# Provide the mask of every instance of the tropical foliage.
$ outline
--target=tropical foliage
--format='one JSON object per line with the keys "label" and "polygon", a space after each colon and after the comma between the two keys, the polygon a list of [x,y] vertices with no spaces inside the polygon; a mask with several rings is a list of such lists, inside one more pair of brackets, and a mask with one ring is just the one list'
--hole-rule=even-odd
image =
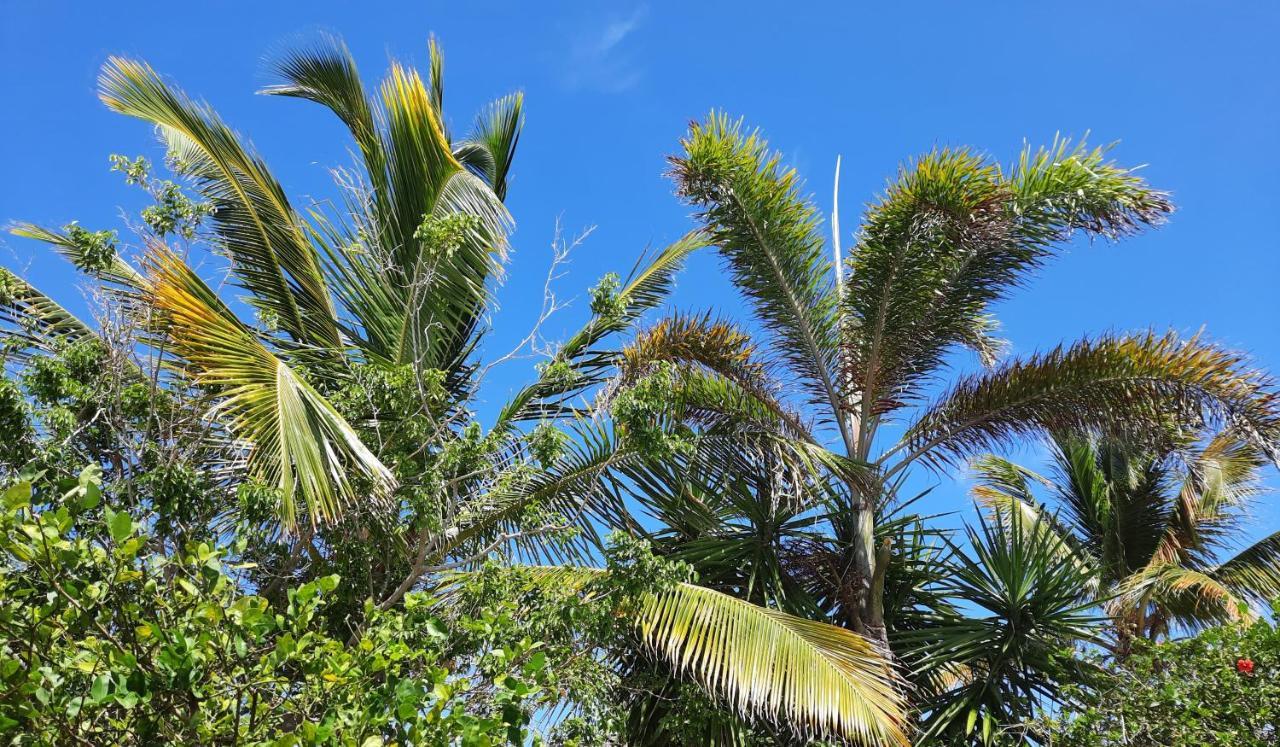
{"label": "tropical foliage", "polygon": [[[512,352],[484,345],[508,258],[524,100],[517,92],[484,107],[466,136],[455,137],[444,108],[444,55],[432,41],[426,77],[400,62],[369,87],[342,41],[325,37],[277,58],[266,93],[321,104],[348,129],[355,163],[334,170],[337,199],[295,204],[259,154],[213,111],[137,60],[110,58],[99,81],[104,104],[156,128],[167,174],[143,158],[111,157],[112,168],[151,198],[131,233],[16,223],[12,232],[48,244],[96,284],[89,322],[10,271],[0,269],[0,472],[6,505],[0,520],[0,729],[38,743],[483,744],[938,744],[1115,743],[1113,714],[1140,706],[1115,684],[1130,678],[1172,699],[1155,639],[1254,616],[1280,589],[1276,534],[1238,552],[1232,544],[1265,465],[1280,458],[1280,392],[1244,357],[1197,335],[1104,334],[1014,358],[1006,355],[993,310],[1076,237],[1118,239],[1162,223],[1174,209],[1168,197],[1102,150],[1060,139],[1005,166],[969,149],[938,149],[904,165],[848,242],[839,230],[838,169],[829,243],[798,177],[758,134],[720,113],[692,126],[670,162],[678,196],[694,211],[695,230],[591,288],[586,325],[558,345],[544,345],[539,325],[562,306],[550,286],[571,245],[556,241],[540,319]],[[752,314],[742,321],[662,307],[687,256],[707,246],[717,253]],[[921,479],[977,459],[979,518],[958,532],[916,509]],[[988,452],[1050,437],[1057,473],[1049,479]],[[1268,667],[1265,626],[1209,633],[1194,658],[1251,637],[1250,667]],[[526,385],[496,405],[486,379],[494,367],[539,357]],[[1205,723],[1183,721],[1149,733],[1188,739]],[[1253,703],[1253,673],[1236,668],[1239,704]],[[1269,738],[1266,714],[1232,733]]]}
{"label": "tropical foliage", "polygon": [[1274,744],[1280,731],[1280,631],[1261,619],[1251,624],[1235,623],[1208,629],[1192,638],[1160,643],[1140,640],[1126,661],[1115,669],[1109,682],[1096,697],[1086,693],[1060,718],[1044,723],[1044,743],[1064,747],[1103,747],[1113,745],[1147,747],[1181,744],[1189,745],[1259,747]]}
{"label": "tropical foliage", "polygon": [[[105,419],[120,407],[98,388],[108,379],[84,364],[63,382],[72,399],[91,393],[90,402],[67,411],[59,431],[40,409],[29,430],[40,451],[60,450],[57,458],[10,461],[10,476],[47,464],[98,463],[109,494],[144,512],[162,547],[176,554],[198,541],[215,548],[230,530],[240,539],[229,559],[245,568],[240,584],[280,610],[289,605],[289,589],[338,576],[316,616],[327,636],[357,646],[378,614],[404,608],[406,597],[498,557],[558,563],[551,577],[593,579],[590,563],[608,549],[597,528],[618,514],[609,487],[629,465],[684,448],[646,420],[662,392],[633,389],[613,400],[617,425],[598,418],[586,395],[612,377],[621,356],[607,341],[663,300],[681,261],[705,241],[697,231],[642,260],[625,278],[610,274],[592,291],[591,320],[538,366],[537,375],[486,427],[474,415],[479,386],[490,367],[512,356],[484,357],[480,343],[506,257],[510,219],[503,204],[522,121],[518,94],[492,104],[467,140],[451,140],[443,123],[443,59],[434,44],[429,78],[397,63],[371,96],[342,43],[327,39],[284,56],[273,68],[281,81],[266,92],[320,102],[348,126],[359,153],[359,166],[336,171],[342,208],[295,208],[262,159],[207,105],[189,98],[140,61],[112,58],[101,76],[101,97],[109,108],[154,124],[166,148],[166,164],[195,194],[154,176],[145,160],[114,158],[116,169],[157,198],[142,225],[140,257],[131,262],[114,233],[18,224],[15,233],[44,240],[101,284],[110,324],[85,324],[16,278],[6,300],[19,409],[25,397],[62,407],[63,393],[41,399],[39,372],[82,355],[116,361],[118,387],[134,387],[143,405],[132,421]],[[884,655],[851,631],[752,605],[688,583],[672,583],[627,607],[632,649],[668,663],[744,714],[784,722],[800,732],[837,735],[865,743],[903,743],[901,696]],[[154,479],[160,469],[193,476],[194,511],[182,512],[133,486]],[[226,278],[243,296],[226,299],[194,258],[225,257]],[[120,444],[84,443],[85,431],[105,427]],[[602,640],[600,654],[625,650]]]}
{"label": "tropical foliage", "polygon": [[[1154,639],[1182,629],[1194,630],[1222,622],[1253,619],[1280,595],[1280,534],[1273,534],[1232,553],[1246,528],[1250,506],[1260,494],[1260,469],[1266,462],[1257,448],[1229,433],[1219,433],[1199,444],[1172,443],[1161,449],[1143,448],[1106,435],[1058,435],[1052,443],[1053,479],[990,455],[975,464],[981,483],[974,491],[977,498],[1006,512],[1041,518],[1052,527],[1051,541],[1065,558],[1094,575],[1088,589],[1113,618],[1115,651],[1123,657],[1135,637]],[[1046,489],[1052,500],[1047,504],[1035,499],[1035,488]]]}
{"label": "tropical foliage", "polygon": [[[1041,630],[1018,623],[1022,603],[992,598],[987,619],[964,621],[973,594],[1046,594],[1040,602],[1065,614],[1055,640],[1072,641],[1082,598],[1058,597],[1064,586],[956,584],[976,572],[926,520],[912,515],[908,478],[917,467],[939,470],[996,447],[1064,429],[1120,429],[1138,443],[1156,442],[1173,423],[1223,422],[1258,454],[1276,456],[1280,404],[1271,381],[1240,356],[1203,339],[1166,334],[1102,335],[1017,359],[1004,358],[991,309],[1078,234],[1117,239],[1163,221],[1173,208],[1167,198],[1099,149],[1060,140],[1045,149],[1028,149],[1008,168],[966,149],[939,149],[907,164],[867,214],[847,251],[836,226],[828,247],[816,206],[802,194],[798,176],[758,135],[719,113],[689,131],[671,165],[676,186],[754,313],[750,326],[698,313],[673,315],[646,328],[628,348],[618,393],[668,380],[673,393],[662,416],[672,432],[691,431],[695,448],[632,473],[625,504],[659,552],[694,566],[705,584],[744,599],[846,627],[876,640],[909,666],[909,680],[928,739],[955,732],[993,739],[990,721],[1002,722],[1054,689],[988,662],[983,640],[1030,646],[1060,620],[1051,612]],[[1044,556],[1024,580],[1075,577],[1077,591],[1085,585],[1079,569]],[[974,373],[952,374],[971,350],[983,367]],[[996,563],[1003,555],[993,551],[978,556],[976,566]]]}

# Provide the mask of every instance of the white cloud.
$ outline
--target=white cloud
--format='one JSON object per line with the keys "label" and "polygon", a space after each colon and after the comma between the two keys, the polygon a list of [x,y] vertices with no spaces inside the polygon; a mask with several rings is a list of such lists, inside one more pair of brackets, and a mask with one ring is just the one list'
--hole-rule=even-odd
{"label": "white cloud", "polygon": [[648,6],[641,4],[628,15],[611,17],[601,26],[596,24],[588,31],[579,34],[571,46],[563,81],[566,87],[572,90],[591,90],[607,93],[620,93],[633,87],[643,76],[643,72],[627,48],[626,42],[643,23],[648,15]]}

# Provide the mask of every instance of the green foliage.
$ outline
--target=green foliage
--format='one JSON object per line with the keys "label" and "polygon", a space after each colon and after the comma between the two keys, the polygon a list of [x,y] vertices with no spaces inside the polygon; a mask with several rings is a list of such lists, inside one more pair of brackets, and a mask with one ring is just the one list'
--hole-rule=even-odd
{"label": "green foliage", "polygon": [[[1163,747],[1167,745],[1194,745],[1208,747],[1261,747],[1275,744],[1280,735],[1280,630],[1263,620],[1250,625],[1228,625],[1209,629],[1192,638],[1162,643],[1140,642],[1125,663],[1112,665],[1108,682],[1094,698],[1073,688],[1070,692],[1077,700],[1064,716],[1041,723],[1043,743],[1061,747]],[[1280,603],[1273,605],[1273,612],[1280,617]]]}
{"label": "green foliage", "polygon": [[89,231],[74,222],[63,227],[63,230],[76,251],[76,266],[87,273],[97,273],[109,267],[117,255],[116,243],[118,239],[116,232],[111,230]]}
{"label": "green foliage", "polygon": [[401,609],[370,612],[366,626],[350,646],[315,624],[342,581],[329,575],[290,589],[279,607],[244,591],[244,566],[233,561],[237,548],[195,542],[170,554],[160,554],[148,528],[125,509],[114,510],[95,467],[74,478],[54,480],[35,475],[6,486],[0,522],[0,730],[21,744],[86,743],[100,744],[221,743],[274,745],[407,743],[480,745],[520,743],[537,738],[529,723],[534,710],[564,702],[566,692],[590,697],[603,691],[609,681],[598,658],[571,655],[579,647],[578,628],[604,632],[614,617],[571,592],[552,596],[514,595],[497,570],[468,584],[468,596],[478,602],[474,614],[442,614],[429,596],[410,595]]}

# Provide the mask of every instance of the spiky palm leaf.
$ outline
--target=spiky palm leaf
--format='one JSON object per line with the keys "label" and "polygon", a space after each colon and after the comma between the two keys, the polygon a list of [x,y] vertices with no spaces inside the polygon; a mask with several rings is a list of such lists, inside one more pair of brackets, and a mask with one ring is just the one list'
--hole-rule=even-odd
{"label": "spiky palm leaf", "polygon": [[926,703],[918,745],[962,743],[994,744],[1009,736],[1001,732],[1030,718],[1042,703],[1058,701],[1062,683],[1078,681],[1085,672],[1070,651],[1078,642],[1099,641],[1099,621],[1090,598],[1083,592],[1089,573],[1045,539],[1053,529],[1037,521],[1026,525],[1021,513],[983,520],[977,529],[967,529],[967,549],[950,542],[953,561],[949,572],[935,582],[941,594],[977,612],[968,614],[945,610],[926,627],[900,635],[900,640],[915,642],[914,676],[918,678],[933,672],[938,682],[951,682]]}
{"label": "spiky palm leaf", "polygon": [[1160,336],[1150,333],[1137,336],[1097,338],[1005,365],[993,371],[964,378],[923,413],[901,441],[906,454],[895,470],[920,457],[944,458],[948,455],[964,455],[1003,445],[1012,439],[1054,430],[1124,427],[1138,437],[1158,438],[1170,417],[1197,424],[1207,415],[1216,418],[1272,449],[1280,440],[1280,403],[1265,374],[1246,368],[1243,357],[1197,338],[1182,340],[1172,333]]}
{"label": "spiky palm leaf", "polygon": [[755,133],[744,133],[740,122],[731,122],[725,114],[713,114],[705,124],[694,124],[682,142],[685,154],[671,160],[678,193],[698,210],[698,216],[726,261],[736,284],[753,301],[758,315],[780,342],[776,352],[802,380],[811,385],[810,398],[836,410],[842,403],[836,371],[837,321],[830,267],[815,208],[800,197],[798,179],[794,170],[782,167],[780,155],[769,152],[767,142]]}

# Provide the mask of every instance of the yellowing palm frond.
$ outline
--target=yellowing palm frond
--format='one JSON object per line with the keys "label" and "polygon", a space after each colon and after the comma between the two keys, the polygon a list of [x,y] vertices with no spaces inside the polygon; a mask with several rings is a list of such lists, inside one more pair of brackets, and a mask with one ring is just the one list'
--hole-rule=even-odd
{"label": "yellowing palm frond", "polygon": [[[296,495],[300,494],[306,504],[312,524],[334,519],[344,507],[367,495],[375,499],[386,496],[395,485],[391,473],[365,445],[337,411],[309,383],[261,343],[178,256],[158,245],[147,258],[146,294],[163,316],[166,348],[176,356],[196,385],[209,389],[220,399],[214,412],[236,436],[251,444],[250,469],[278,487],[281,495],[280,516],[286,528],[296,526]],[[350,471],[361,476],[358,488],[347,475]]]}
{"label": "yellowing palm frond", "polygon": [[[794,730],[816,736],[836,737],[864,746],[906,745],[904,703],[899,680],[886,659],[864,638],[843,628],[754,605],[723,593],[689,583],[676,583],[660,592],[643,594],[617,611],[633,621],[641,643],[680,674],[692,678],[744,716],[776,720]],[[609,572],[601,569],[559,566],[526,566],[521,569],[535,585],[577,590],[589,596],[599,593],[593,584]],[[437,587],[449,593],[463,573]]]}
{"label": "yellowing palm frond", "polygon": [[248,300],[253,306],[273,314],[281,328],[298,341],[332,350],[341,345],[335,312],[320,267],[318,255],[280,186],[261,159],[252,154],[207,105],[195,102],[165,84],[154,70],[142,62],[113,57],[105,64],[100,80],[101,98],[110,109],[156,124],[179,170],[195,178],[198,188],[213,204],[211,223],[228,254],[236,280],[252,294]]}
{"label": "yellowing palm frond", "polygon": [[712,590],[690,584],[679,584],[671,589],[642,599],[635,614],[642,639],[678,671],[690,675],[745,714],[765,713],[820,734],[835,734],[865,745],[908,744],[902,729],[902,701],[890,666],[868,641],[846,629],[764,608]]}

